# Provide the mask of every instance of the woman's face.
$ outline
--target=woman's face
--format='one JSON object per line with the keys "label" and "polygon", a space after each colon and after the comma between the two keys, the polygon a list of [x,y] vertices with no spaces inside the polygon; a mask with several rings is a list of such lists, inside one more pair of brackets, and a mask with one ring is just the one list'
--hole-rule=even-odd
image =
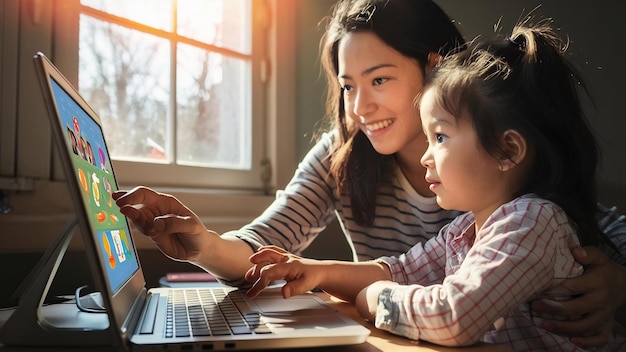
{"label": "woman's face", "polygon": [[[386,44],[377,36],[370,32],[354,32],[346,35],[338,45],[338,82],[344,90],[344,99],[346,114],[366,135],[377,152],[388,155],[399,152],[416,142],[422,133],[421,124],[418,111],[414,104],[415,97],[421,91],[423,84],[422,70],[416,61],[404,56]],[[419,155],[415,155],[415,160],[419,161]]]}

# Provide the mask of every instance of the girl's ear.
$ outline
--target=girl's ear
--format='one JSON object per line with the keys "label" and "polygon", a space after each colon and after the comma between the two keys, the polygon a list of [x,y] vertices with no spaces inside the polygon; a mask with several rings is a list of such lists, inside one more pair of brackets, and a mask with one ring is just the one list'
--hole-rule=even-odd
{"label": "girl's ear", "polygon": [[430,52],[428,55],[428,61],[426,64],[425,71],[427,74],[434,68],[441,63],[441,62],[443,58],[441,55],[434,52]]}
{"label": "girl's ear", "polygon": [[508,130],[504,132],[502,140],[504,149],[505,149],[506,153],[500,163],[500,171],[506,171],[510,170],[523,161],[528,153],[526,140],[517,130]]}

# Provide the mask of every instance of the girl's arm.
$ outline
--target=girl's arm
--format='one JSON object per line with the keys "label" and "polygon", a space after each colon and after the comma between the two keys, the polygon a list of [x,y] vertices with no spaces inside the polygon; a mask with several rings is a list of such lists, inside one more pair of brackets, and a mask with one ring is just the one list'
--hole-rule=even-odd
{"label": "girl's arm", "polygon": [[[436,236],[428,241],[423,245],[419,243],[412,247],[410,251],[397,257],[383,257],[375,261],[357,262],[333,261],[322,261],[298,257],[281,248],[274,246],[261,247],[258,252],[251,256],[250,261],[255,265],[246,274],[246,280],[255,283],[247,293],[253,297],[274,280],[284,280],[288,281],[283,288],[283,294],[285,298],[306,292],[315,288],[319,288],[335,296],[350,302],[355,302],[357,296],[362,289],[375,282],[392,280],[391,270],[395,271],[393,280],[399,284],[418,283],[425,285],[441,281],[444,277],[446,260],[445,239],[441,236]],[[392,284],[388,282],[379,286]]]}
{"label": "girl's arm", "polygon": [[296,256],[276,247],[263,247],[258,252],[251,256],[250,260],[254,265],[246,275],[246,279],[254,283],[247,293],[253,297],[274,281],[283,280],[288,281],[282,288],[282,293],[285,298],[304,293],[315,288],[319,288],[334,296],[349,302],[354,302],[358,293],[365,287],[374,282],[382,280],[390,280],[391,276],[388,268],[385,264],[377,262],[351,262],[327,260],[318,260],[303,258]]}
{"label": "girl's arm", "polygon": [[[376,282],[358,297],[357,305],[365,304],[365,313],[374,314],[376,327],[411,339],[422,340],[449,346],[472,345],[512,310],[565,277],[577,275],[583,270],[568,253],[570,243],[575,236],[574,232],[560,232],[567,228],[568,219],[562,211],[558,216],[552,211],[522,204],[519,211],[510,208],[502,211],[503,216],[484,225],[473,244],[474,238],[451,234],[448,238],[448,262],[446,266],[450,272],[442,283],[426,286],[416,284],[380,287]],[[397,281],[396,269],[391,265],[392,281]],[[462,249],[471,247],[465,256]]]}

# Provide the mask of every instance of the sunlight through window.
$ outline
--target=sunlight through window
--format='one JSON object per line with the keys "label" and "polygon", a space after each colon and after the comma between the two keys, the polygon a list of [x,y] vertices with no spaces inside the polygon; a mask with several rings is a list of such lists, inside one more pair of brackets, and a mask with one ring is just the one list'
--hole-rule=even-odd
{"label": "sunlight through window", "polygon": [[247,170],[251,168],[252,102],[252,18],[251,0],[129,0],[123,1],[81,0],[79,51],[79,90],[102,119],[110,150],[114,158],[120,160],[204,167]]}

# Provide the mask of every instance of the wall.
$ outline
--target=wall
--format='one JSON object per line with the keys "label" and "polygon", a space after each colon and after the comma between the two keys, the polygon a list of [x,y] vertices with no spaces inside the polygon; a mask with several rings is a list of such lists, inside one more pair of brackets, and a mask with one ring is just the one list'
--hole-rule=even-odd
{"label": "wall", "polygon": [[315,132],[320,128],[320,124],[325,114],[324,105],[326,95],[325,91],[326,81],[319,59],[319,42],[324,29],[324,23],[320,23],[324,17],[330,14],[329,10],[336,0],[305,0],[297,2],[296,12],[298,17],[297,26],[298,39],[297,43],[296,66],[296,97],[297,101],[296,108],[296,128],[297,152],[300,160],[315,142]]}

